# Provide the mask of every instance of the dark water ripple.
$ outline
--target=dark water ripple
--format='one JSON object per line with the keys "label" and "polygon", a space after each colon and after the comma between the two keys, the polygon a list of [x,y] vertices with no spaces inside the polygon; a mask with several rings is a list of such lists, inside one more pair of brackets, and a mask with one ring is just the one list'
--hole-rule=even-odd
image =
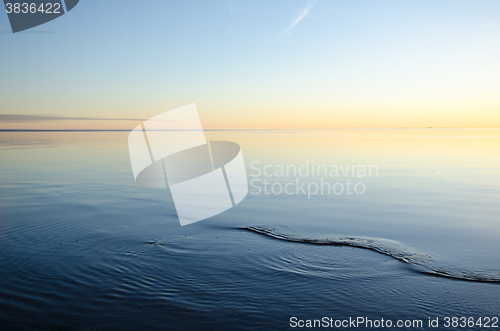
{"label": "dark water ripple", "polygon": [[383,254],[410,265],[414,266],[416,271],[429,275],[467,281],[495,283],[500,283],[500,272],[494,273],[487,273],[483,271],[478,271],[460,270],[443,264],[433,256],[408,249],[401,244],[392,240],[382,239],[373,239],[350,237],[326,238],[318,238],[304,237],[283,233],[274,228],[270,228],[263,226],[248,226],[241,229],[265,235],[269,237],[290,242],[319,245],[346,246],[371,250]]}

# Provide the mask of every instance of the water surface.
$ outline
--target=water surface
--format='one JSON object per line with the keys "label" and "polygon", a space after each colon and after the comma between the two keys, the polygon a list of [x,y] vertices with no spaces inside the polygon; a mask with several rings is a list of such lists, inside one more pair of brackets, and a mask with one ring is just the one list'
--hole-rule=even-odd
{"label": "water surface", "polygon": [[[251,330],[288,329],[290,316],[306,319],[328,317],[339,319],[362,316],[374,319],[420,319],[469,316],[475,317],[498,316],[500,311],[500,220],[500,130],[313,130],[207,131],[207,139],[235,141],[241,146],[250,181],[255,180],[246,199],[227,212],[188,226],[180,227],[169,191],[139,187],[134,183],[127,147],[127,132],[0,132],[0,329],[32,330],[189,329]],[[287,194],[264,194],[264,179],[276,188],[295,185],[297,180],[305,184],[361,183],[365,189],[363,194]],[[281,167],[309,165],[343,169],[376,166],[379,172],[368,175],[341,171],[338,177],[319,175],[276,176],[275,171]]]}

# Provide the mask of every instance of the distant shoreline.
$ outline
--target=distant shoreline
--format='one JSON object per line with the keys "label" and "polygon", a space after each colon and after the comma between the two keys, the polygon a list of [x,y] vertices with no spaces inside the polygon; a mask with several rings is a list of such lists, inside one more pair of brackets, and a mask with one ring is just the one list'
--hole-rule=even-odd
{"label": "distant shoreline", "polygon": [[[498,130],[499,128],[463,128],[429,127],[421,127],[417,128],[282,128],[278,129],[272,128],[253,128],[247,129],[243,128],[237,129],[206,129],[202,131],[338,131],[357,130],[361,131],[374,130]],[[129,132],[129,129],[117,130],[87,130],[81,129],[77,130],[65,129],[53,130],[31,129],[0,129],[0,132]],[[163,130],[166,131],[198,131],[196,130]]]}

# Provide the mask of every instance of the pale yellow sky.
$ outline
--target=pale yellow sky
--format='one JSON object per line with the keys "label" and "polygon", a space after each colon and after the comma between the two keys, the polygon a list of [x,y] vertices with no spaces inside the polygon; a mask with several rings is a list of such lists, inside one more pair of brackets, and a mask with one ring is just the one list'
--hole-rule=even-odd
{"label": "pale yellow sky", "polygon": [[[157,17],[162,24],[151,30],[142,22],[132,25],[97,20],[89,27],[87,19],[75,17],[63,26],[53,25],[56,33],[0,34],[0,129],[49,129],[130,130],[142,121],[174,108],[196,103],[204,129],[293,128],[397,128],[442,127],[491,128],[500,126],[500,2],[489,0],[479,2],[461,1],[380,1],[340,2],[318,1],[311,5],[283,1],[271,2],[241,2],[229,11],[224,3],[208,6],[193,17],[188,4],[164,2],[160,11],[173,13],[169,21]],[[136,20],[136,7],[123,4],[123,22]],[[23,115],[27,118],[13,118],[9,115]]]}

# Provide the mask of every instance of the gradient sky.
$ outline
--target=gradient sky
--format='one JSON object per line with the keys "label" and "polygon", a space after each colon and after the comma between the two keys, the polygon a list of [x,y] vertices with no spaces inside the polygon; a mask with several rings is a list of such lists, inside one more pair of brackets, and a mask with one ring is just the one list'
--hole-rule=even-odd
{"label": "gradient sky", "polygon": [[165,1],[83,0],[69,13],[55,20],[24,32],[12,34],[6,13],[0,13],[0,129],[131,129],[146,119],[173,108],[196,102],[204,128],[335,128],[398,127],[500,127],[500,1],[423,0],[315,1]]}

